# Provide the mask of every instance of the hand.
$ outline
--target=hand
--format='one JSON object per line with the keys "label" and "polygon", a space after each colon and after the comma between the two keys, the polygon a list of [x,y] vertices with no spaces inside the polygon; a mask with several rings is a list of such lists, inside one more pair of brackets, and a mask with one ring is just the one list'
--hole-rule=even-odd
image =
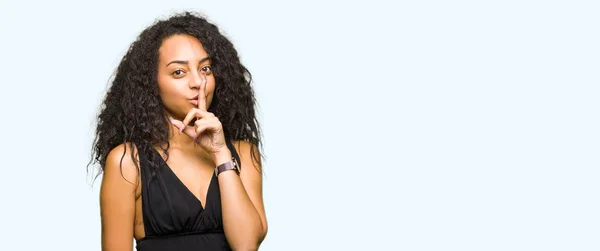
{"label": "hand", "polygon": [[[207,83],[207,79],[205,74],[201,73],[201,77],[203,78],[198,97],[198,107],[190,110],[184,120],[180,121],[170,117],[169,119],[174,126],[178,128],[179,133],[183,133],[191,137],[206,151],[216,157],[215,154],[222,152],[227,148],[225,141],[222,125],[218,118],[214,114],[207,111],[206,106],[206,95],[205,90]],[[194,126],[189,126],[189,123],[195,118]]]}

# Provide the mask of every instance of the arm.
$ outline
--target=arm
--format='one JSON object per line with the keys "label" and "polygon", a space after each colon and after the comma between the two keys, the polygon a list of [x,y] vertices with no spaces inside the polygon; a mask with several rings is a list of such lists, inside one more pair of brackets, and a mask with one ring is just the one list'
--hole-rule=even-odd
{"label": "arm", "polygon": [[[257,250],[267,231],[267,226],[262,197],[262,173],[259,166],[251,158],[251,143],[242,141],[236,143],[242,166],[239,177],[235,172],[229,171],[219,174],[218,179],[220,190],[223,222],[225,235],[229,244],[233,250]],[[231,160],[232,156],[226,145],[221,122],[214,114],[207,112],[204,89],[206,85],[205,77],[198,97],[198,108],[192,108],[184,120],[180,121],[170,118],[172,125],[178,128],[180,133],[183,132],[193,138],[201,147],[212,155],[214,161],[217,166]],[[193,127],[188,125],[196,118]]]}
{"label": "arm", "polygon": [[133,247],[134,220],[135,214],[135,191],[137,182],[138,172],[131,158],[132,145],[128,145],[126,150],[125,145],[119,145],[108,154],[101,185],[100,196],[100,204],[102,233],[101,242],[103,251],[131,251]]}
{"label": "arm", "polygon": [[[220,187],[224,230],[228,241],[234,250],[257,250],[260,244],[266,235],[267,229],[267,225],[262,195],[262,175],[260,167],[251,157],[251,143],[242,141],[235,144],[240,157],[242,167],[241,167],[239,177],[234,171],[229,171],[219,174],[218,179]],[[231,152],[225,150],[225,153],[217,155],[216,160],[217,165],[231,160]]]}

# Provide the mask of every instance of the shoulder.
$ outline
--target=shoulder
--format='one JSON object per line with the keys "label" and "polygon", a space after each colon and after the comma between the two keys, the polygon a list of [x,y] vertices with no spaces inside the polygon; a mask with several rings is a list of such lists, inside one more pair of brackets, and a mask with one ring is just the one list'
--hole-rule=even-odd
{"label": "shoulder", "polygon": [[233,141],[233,145],[235,146],[236,150],[242,150],[249,151],[250,149],[254,144],[251,143],[251,142],[243,140],[236,140],[238,141]]}
{"label": "shoulder", "polygon": [[129,183],[136,184],[139,173],[139,160],[138,156],[137,149],[134,144],[130,143],[125,143],[117,146],[111,150],[107,156],[106,163],[104,169],[104,177],[112,180],[120,178]]}
{"label": "shoulder", "polygon": [[247,166],[257,170],[261,170],[262,161],[261,160],[261,155],[257,145],[248,141],[240,140],[238,141],[233,141],[233,144],[239,156],[243,166]]}

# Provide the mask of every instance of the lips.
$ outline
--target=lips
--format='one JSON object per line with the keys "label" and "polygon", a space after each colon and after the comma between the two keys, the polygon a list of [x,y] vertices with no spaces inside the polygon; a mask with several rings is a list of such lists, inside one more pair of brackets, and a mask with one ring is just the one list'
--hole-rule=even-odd
{"label": "lips", "polygon": [[191,103],[195,106],[199,105],[198,104],[198,100],[199,94],[196,94],[196,95],[189,99],[190,103]]}

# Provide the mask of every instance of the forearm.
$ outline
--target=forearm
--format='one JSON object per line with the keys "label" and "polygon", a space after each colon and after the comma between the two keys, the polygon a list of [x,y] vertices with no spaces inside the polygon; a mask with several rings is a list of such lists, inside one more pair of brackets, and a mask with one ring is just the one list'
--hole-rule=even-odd
{"label": "forearm", "polygon": [[252,203],[247,194],[240,179],[236,173],[231,171],[221,173],[218,178],[221,194],[222,215],[225,233],[230,244],[234,250],[252,250],[257,248],[263,237],[264,231],[260,217],[255,207]]}
{"label": "forearm", "polygon": [[263,226],[260,215],[250,199],[238,174],[234,171],[227,171],[218,175],[218,179],[221,196],[221,202],[224,230],[229,243],[234,250],[256,250],[264,237],[266,231]]}

